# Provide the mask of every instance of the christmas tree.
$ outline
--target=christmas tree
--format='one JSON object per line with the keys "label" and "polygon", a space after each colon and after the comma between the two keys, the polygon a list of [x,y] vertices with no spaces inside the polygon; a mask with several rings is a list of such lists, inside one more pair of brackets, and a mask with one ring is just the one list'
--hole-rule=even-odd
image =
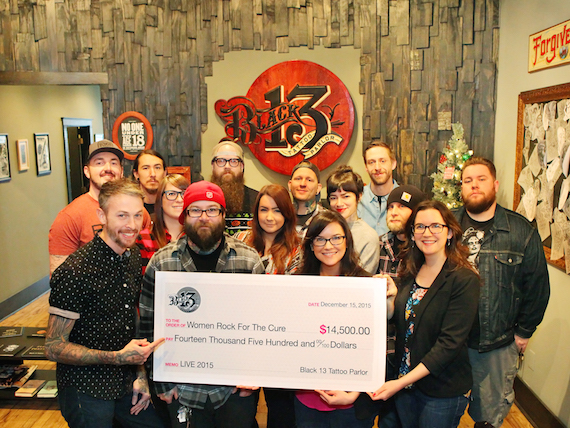
{"label": "christmas tree", "polygon": [[463,205],[461,199],[461,171],[465,162],[474,154],[465,143],[463,126],[458,122],[452,125],[453,134],[439,160],[437,172],[431,175],[434,181],[434,185],[432,191],[434,195],[434,199],[443,202],[450,209],[457,208]]}

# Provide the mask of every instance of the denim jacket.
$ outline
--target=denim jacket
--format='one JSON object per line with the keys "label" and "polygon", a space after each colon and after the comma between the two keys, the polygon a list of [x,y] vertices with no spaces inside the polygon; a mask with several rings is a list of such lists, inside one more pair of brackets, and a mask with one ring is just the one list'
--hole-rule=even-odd
{"label": "denim jacket", "polygon": [[[542,320],[548,303],[550,293],[549,276],[541,239],[537,231],[523,216],[497,205],[493,225],[483,239],[479,254],[478,270],[483,282],[479,302],[479,318],[480,328],[479,351],[484,352],[496,349],[512,343],[515,334],[522,338],[530,338]],[[466,211],[463,207],[453,213],[461,223]]]}

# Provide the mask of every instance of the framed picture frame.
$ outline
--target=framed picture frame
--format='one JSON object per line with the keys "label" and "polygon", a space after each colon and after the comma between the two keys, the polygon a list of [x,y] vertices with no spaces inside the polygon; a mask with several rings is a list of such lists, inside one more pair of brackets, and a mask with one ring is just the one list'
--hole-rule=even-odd
{"label": "framed picture frame", "polygon": [[29,169],[29,158],[28,139],[21,139],[17,141],[18,168],[21,173]]}
{"label": "framed picture frame", "polygon": [[570,241],[567,230],[570,225],[570,139],[570,83],[520,93],[518,98],[517,143],[515,167],[514,209],[524,216],[536,226],[541,237],[547,262],[570,275]]}
{"label": "framed picture frame", "polygon": [[8,134],[0,134],[0,182],[9,181],[11,178],[10,162],[9,153]]}
{"label": "framed picture frame", "polygon": [[36,157],[37,175],[39,176],[46,175],[51,173],[51,158],[49,140],[49,134],[45,133],[34,133],[35,149]]}

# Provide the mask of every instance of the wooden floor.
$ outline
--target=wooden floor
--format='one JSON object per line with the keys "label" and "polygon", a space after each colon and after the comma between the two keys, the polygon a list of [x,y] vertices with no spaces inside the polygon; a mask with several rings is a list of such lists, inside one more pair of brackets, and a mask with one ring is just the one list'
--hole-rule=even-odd
{"label": "wooden floor", "polygon": [[[9,400],[0,402],[0,427],[13,428],[59,428],[68,426],[59,411],[57,400]],[[0,322],[0,326],[21,326],[42,327],[47,326],[48,315],[47,311],[48,303],[48,294],[45,294],[24,308]],[[503,424],[503,428],[532,428],[532,426],[515,405]],[[257,417],[260,428],[266,428],[267,410],[264,400],[260,399]],[[40,369],[48,369],[55,368],[55,363],[47,361],[35,361],[28,363],[38,364]],[[459,428],[473,427],[473,422],[466,413],[460,423]]]}

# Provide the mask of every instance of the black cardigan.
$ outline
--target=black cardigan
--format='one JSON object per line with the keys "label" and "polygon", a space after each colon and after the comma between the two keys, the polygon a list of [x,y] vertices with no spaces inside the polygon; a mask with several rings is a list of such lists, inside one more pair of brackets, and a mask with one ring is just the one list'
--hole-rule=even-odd
{"label": "black cardigan", "polygon": [[[441,398],[457,396],[468,392],[472,386],[472,376],[466,342],[477,313],[480,287],[480,281],[477,275],[466,267],[453,270],[454,266],[448,259],[420,303],[414,307],[415,317],[415,330],[408,343],[411,355],[411,369],[415,368],[421,361],[431,373],[414,384],[419,390],[429,396]],[[404,318],[406,305],[414,279],[410,278],[402,282],[395,301],[395,311],[394,316],[397,331],[396,340],[396,361],[398,368],[402,358],[406,330],[408,323]]]}

